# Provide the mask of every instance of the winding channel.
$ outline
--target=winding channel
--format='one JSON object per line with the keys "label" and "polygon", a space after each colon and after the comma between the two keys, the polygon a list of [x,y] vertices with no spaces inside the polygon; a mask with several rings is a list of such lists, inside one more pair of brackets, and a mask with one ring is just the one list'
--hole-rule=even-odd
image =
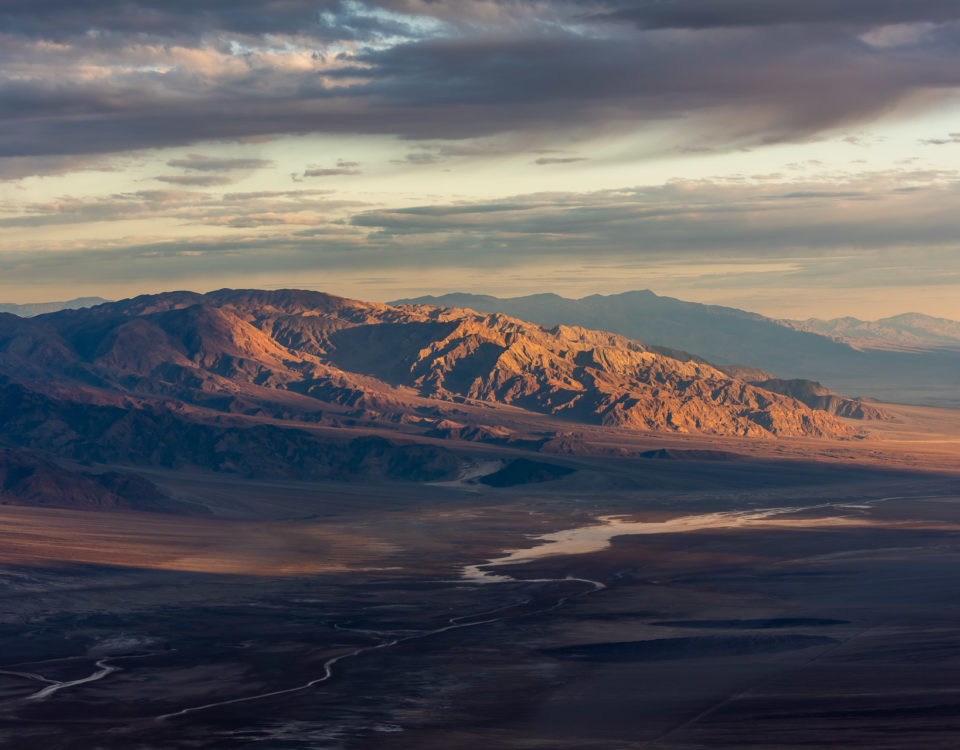
{"label": "winding channel", "polygon": [[[62,690],[86,683],[97,681],[115,672],[122,671],[122,668],[108,663],[114,660],[125,659],[143,658],[154,655],[154,651],[149,653],[120,655],[102,658],[94,662],[96,670],[89,675],[75,680],[57,680],[45,677],[37,673],[0,669],[0,675],[7,675],[19,677],[37,682],[45,683],[47,686],[21,699],[25,701],[41,701]],[[72,657],[69,659],[75,659],[81,657]],[[56,659],[51,661],[61,661]]]}
{"label": "winding channel", "polygon": [[586,585],[582,591],[560,597],[550,606],[516,615],[488,616],[522,606],[530,601],[512,603],[492,610],[450,618],[446,626],[413,635],[389,639],[332,657],[324,662],[320,676],[298,686],[194,706],[158,716],[157,720],[164,721],[211,709],[294,693],[314,687],[330,680],[338,663],[359,656],[415,640],[420,640],[447,632],[553,611],[570,601],[604,590],[607,586],[599,581],[577,577],[524,579],[490,572],[483,568],[515,565],[546,557],[586,553],[606,549],[614,537],[628,535],[674,533],[710,528],[732,528],[760,522],[773,516],[791,513],[810,508],[785,507],[755,511],[723,512],[682,517],[660,522],[628,522],[617,516],[604,516],[597,519],[601,523],[530,537],[539,543],[532,547],[505,551],[503,556],[462,568],[459,580],[477,584],[506,583],[553,583],[576,582]]}
{"label": "winding channel", "polygon": [[96,671],[86,677],[70,681],[46,681],[51,682],[51,684],[37,692],[30,695],[24,699],[28,701],[38,701],[46,698],[63,689],[69,688],[74,686],[99,680],[114,672],[119,671],[119,667],[113,666],[108,663],[109,659],[105,658],[94,662],[99,671]]}
{"label": "winding channel", "polygon": [[[368,653],[392,647],[406,642],[428,638],[446,632],[489,624],[509,619],[509,616],[489,617],[485,619],[471,620],[470,618],[481,617],[501,611],[522,606],[523,603],[514,602],[499,608],[481,613],[450,618],[445,626],[413,635],[385,640],[373,645],[363,647],[332,657],[324,662],[322,675],[298,686],[190,707],[154,718],[163,721],[210,709],[253,701],[303,691],[330,680],[334,675],[334,666],[342,661]],[[509,582],[527,583],[538,582],[562,582],[573,581],[588,584],[589,588],[581,592],[561,597],[552,606],[526,613],[525,616],[551,611],[562,606],[569,601],[605,588],[603,583],[587,579],[569,577],[558,579],[519,579],[509,578]],[[361,631],[369,634],[373,631]]]}

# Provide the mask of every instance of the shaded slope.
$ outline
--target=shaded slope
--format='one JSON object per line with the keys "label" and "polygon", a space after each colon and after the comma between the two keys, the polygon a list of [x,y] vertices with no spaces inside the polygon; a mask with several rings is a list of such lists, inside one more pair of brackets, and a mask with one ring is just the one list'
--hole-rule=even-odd
{"label": "shaded slope", "polygon": [[454,476],[462,463],[454,454],[440,447],[429,445],[400,445],[376,436],[336,439],[320,436],[305,430],[266,424],[250,426],[234,422],[214,424],[166,409],[124,408],[58,399],[25,388],[18,384],[0,384],[0,421],[5,439],[22,447],[48,452],[77,461],[182,469],[197,469],[238,473],[253,477],[309,478],[347,480],[376,478],[407,481],[432,481]]}
{"label": "shaded slope", "polygon": [[497,471],[479,478],[477,482],[493,487],[509,487],[526,484],[542,483],[555,480],[573,473],[574,469],[569,467],[521,458],[512,461],[507,465]]}
{"label": "shaded slope", "polygon": [[804,379],[780,379],[762,370],[739,366],[722,366],[717,368],[732,376],[743,380],[763,389],[790,396],[813,408],[846,418],[873,421],[873,420],[888,421],[893,419],[888,412],[877,406],[861,399],[842,396],[828,389],[818,382]]}
{"label": "shaded slope", "polygon": [[0,448],[0,505],[9,505],[89,509],[131,509],[161,512],[190,510],[190,506],[173,500],[146,479],[129,473],[111,472],[98,474],[68,470],[26,451]]}
{"label": "shaded slope", "polygon": [[879,407],[859,399],[853,399],[841,396],[831,391],[815,381],[796,379],[789,380],[773,378],[763,380],[749,381],[755,386],[771,391],[793,397],[810,407],[841,417],[864,420],[880,420],[887,421],[892,419],[888,412]]}

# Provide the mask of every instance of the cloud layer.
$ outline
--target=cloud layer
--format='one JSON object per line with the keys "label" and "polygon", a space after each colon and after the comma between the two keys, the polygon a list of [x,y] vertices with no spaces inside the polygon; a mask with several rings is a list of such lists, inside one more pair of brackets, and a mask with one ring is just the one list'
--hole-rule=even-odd
{"label": "cloud layer", "polygon": [[199,5],[181,0],[13,0],[0,9],[0,157],[70,156],[292,133],[376,133],[410,138],[455,141],[511,133],[599,132],[683,125],[692,145],[721,147],[807,138],[838,125],[860,122],[918,95],[960,86],[960,6],[951,0],[860,0],[784,3],[754,0],[544,2],[399,0],[373,3],[287,0],[220,0]]}
{"label": "cloud layer", "polygon": [[[48,242],[0,255],[0,273],[8,280],[39,278],[121,280],[147,275],[152,279],[211,278],[226,273],[255,275],[279,271],[292,273],[355,269],[394,269],[413,274],[426,268],[463,273],[467,269],[509,269],[550,266],[570,268],[601,264],[611,269],[750,265],[749,274],[765,269],[804,285],[851,287],[960,284],[960,262],[954,248],[960,232],[960,172],[899,170],[808,182],[788,182],[772,179],[735,182],[679,181],[659,186],[582,193],[562,192],[528,194],[490,201],[467,201],[388,209],[346,200],[327,190],[304,190],[212,193],[187,190],[147,190],[88,199],[66,199],[29,205],[22,214],[0,219],[0,228],[84,226],[96,223],[167,220],[192,230],[178,238],[129,237],[110,242]],[[226,232],[215,236],[203,232],[211,227]]]}
{"label": "cloud layer", "polygon": [[7,233],[0,254],[0,277],[7,285],[136,282],[167,286],[179,280],[301,278],[310,273],[382,273],[385,280],[445,272],[447,278],[549,278],[562,284],[612,283],[644,268],[714,286],[745,284],[807,288],[959,287],[960,176],[950,168],[960,137],[946,115],[910,128],[903,121],[956,99],[960,83],[960,5],[954,0],[459,0],[7,0],[0,9],[0,133],[0,227]]}

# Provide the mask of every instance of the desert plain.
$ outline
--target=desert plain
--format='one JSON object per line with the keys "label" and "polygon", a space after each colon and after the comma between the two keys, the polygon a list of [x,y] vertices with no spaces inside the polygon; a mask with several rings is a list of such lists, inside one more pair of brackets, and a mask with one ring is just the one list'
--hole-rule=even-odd
{"label": "desert plain", "polygon": [[[960,725],[960,630],[960,474],[957,449],[960,421],[952,410],[890,406],[896,420],[876,424],[858,441],[731,439],[578,427],[583,454],[549,459],[573,471],[549,481],[494,487],[472,480],[417,483],[254,480],[209,472],[155,469],[143,474],[166,492],[203,512],[184,514],[8,506],[0,516],[0,561],[3,585],[0,630],[0,741],[4,747],[73,750],[135,748],[685,748],[953,748]],[[525,450],[469,445],[480,473],[526,458]],[[551,418],[529,416],[541,427]]]}

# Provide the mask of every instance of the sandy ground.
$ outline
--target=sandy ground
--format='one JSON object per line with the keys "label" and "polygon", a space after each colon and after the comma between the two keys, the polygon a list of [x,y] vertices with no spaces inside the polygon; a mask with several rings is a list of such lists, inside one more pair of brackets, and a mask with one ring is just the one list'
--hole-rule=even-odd
{"label": "sandy ground", "polygon": [[373,565],[393,548],[388,542],[341,527],[303,522],[250,522],[170,516],[145,513],[102,512],[6,507],[0,515],[0,565],[45,566],[68,563],[107,565],[149,569],[249,575],[296,575],[346,570]]}

